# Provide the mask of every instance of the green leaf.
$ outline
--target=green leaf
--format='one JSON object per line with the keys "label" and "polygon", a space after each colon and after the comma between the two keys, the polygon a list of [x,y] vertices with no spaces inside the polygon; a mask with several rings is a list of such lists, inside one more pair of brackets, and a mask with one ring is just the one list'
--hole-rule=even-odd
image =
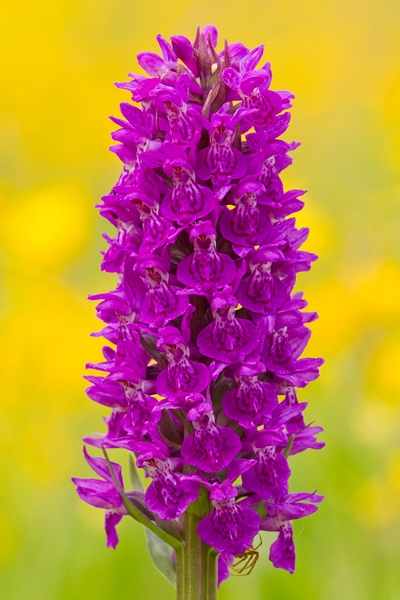
{"label": "green leaf", "polygon": [[176,584],[176,570],[173,561],[173,557],[172,555],[173,551],[171,547],[151,531],[145,527],[147,546],[152,562],[157,569],[175,588]]}
{"label": "green leaf", "polygon": [[136,466],[135,461],[133,454],[129,454],[129,468],[130,480],[133,490],[137,491],[144,492],[144,487],[141,480]]}

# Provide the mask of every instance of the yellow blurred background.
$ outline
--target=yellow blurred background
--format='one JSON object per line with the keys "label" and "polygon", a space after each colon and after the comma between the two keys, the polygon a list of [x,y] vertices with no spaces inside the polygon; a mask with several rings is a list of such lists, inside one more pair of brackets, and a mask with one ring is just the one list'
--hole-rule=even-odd
{"label": "yellow blurred background", "polygon": [[158,51],[154,36],[181,34],[193,39],[197,25],[216,24],[222,38],[252,46],[264,43],[274,74],[273,89],[290,89],[296,96],[291,126],[285,139],[303,141],[284,177],[286,187],[309,189],[299,223],[312,228],[306,248],[321,255],[311,272],[301,275],[296,289],[304,289],[312,310],[319,312],[308,354],[327,358],[320,379],[300,394],[309,404],[306,417],[325,427],[326,449],[292,457],[292,492],[317,489],[327,497],[317,514],[294,525],[298,558],[295,575],[273,569],[267,558],[271,534],[266,534],[257,566],[250,577],[237,577],[222,585],[219,599],[284,600],[397,600],[400,596],[400,302],[400,5],[397,0],[318,0],[282,0],[275,2],[212,0],[143,3],[136,0],[1,0],[0,149],[0,322],[1,326],[0,509],[0,597],[5,600],[102,600],[174,597],[173,590],[153,568],[147,555],[141,526],[126,518],[119,528],[121,542],[115,551],[105,549],[102,512],[80,502],[68,478],[88,474],[81,452],[81,438],[93,431],[102,431],[102,409],[84,397],[84,362],[99,359],[101,343],[88,335],[100,328],[86,295],[112,289],[114,278],[99,271],[100,249],[106,248],[100,233],[106,229],[93,206],[119,176],[120,162],[107,151],[113,126],[106,116],[118,113],[118,102],[129,100],[129,94],[113,87],[113,82],[126,80],[128,71],[137,71],[135,55],[144,50]]}

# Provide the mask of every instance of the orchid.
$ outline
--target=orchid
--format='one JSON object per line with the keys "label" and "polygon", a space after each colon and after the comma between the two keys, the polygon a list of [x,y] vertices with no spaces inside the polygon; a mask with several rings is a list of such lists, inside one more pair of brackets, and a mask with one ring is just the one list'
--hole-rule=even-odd
{"label": "orchid", "polygon": [[[93,457],[84,449],[86,461],[101,479],[73,479],[81,499],[105,511],[107,545],[115,548],[118,542],[116,524],[128,514],[147,528],[150,552],[157,568],[177,587],[177,599],[215,600],[218,583],[227,578],[237,557],[254,550],[255,539],[263,529],[279,533],[269,552],[272,564],[293,573],[296,563],[291,521],[313,513],[323,498],[315,493],[289,493],[291,455],[325,445],[315,438],[322,428],[308,424],[303,413],[308,403],[298,401],[296,391],[317,378],[323,359],[302,357],[311,333],[307,325],[318,315],[303,310],[308,306],[301,293],[294,291],[296,273],[308,270],[317,256],[299,249],[307,237],[308,229],[297,229],[294,214],[304,206],[302,189],[285,191],[279,174],[293,162],[289,154],[299,145],[278,139],[289,127],[292,93],[270,90],[272,75],[269,62],[258,68],[265,47],[249,49],[242,44],[228,44],[218,53],[216,27],[208,26],[198,31],[193,44],[185,36],[157,37],[161,54],[143,52],[137,60],[149,77],[131,74],[129,82],[116,85],[130,92],[132,102],[121,102],[121,118],[111,118],[118,128],[111,136],[117,144],[110,148],[122,162],[122,172],[114,188],[101,199],[100,214],[116,227],[116,238],[104,236],[108,245],[100,269],[119,274],[116,289],[96,296],[98,317],[106,324],[96,335],[105,338],[104,361],[86,366],[101,373],[87,376],[89,398],[112,410],[106,421],[107,432],[84,438],[85,444],[103,450],[104,458]],[[110,461],[107,454],[115,448],[125,449],[130,455],[131,490],[126,491],[120,465]],[[143,488],[139,470],[150,483]]]}

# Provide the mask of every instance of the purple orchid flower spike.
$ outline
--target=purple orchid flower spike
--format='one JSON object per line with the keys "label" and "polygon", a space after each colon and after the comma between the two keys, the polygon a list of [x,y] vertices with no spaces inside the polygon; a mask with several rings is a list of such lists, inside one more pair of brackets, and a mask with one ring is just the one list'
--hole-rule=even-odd
{"label": "purple orchid flower spike", "polygon": [[[293,455],[325,445],[316,438],[323,429],[307,419],[307,402],[297,400],[297,388],[304,388],[318,376],[323,360],[304,356],[311,333],[308,326],[318,315],[307,311],[307,302],[295,288],[297,273],[309,270],[317,255],[301,250],[310,230],[296,227],[295,213],[302,209],[304,190],[285,188],[280,174],[292,163],[291,153],[300,144],[279,139],[290,124],[291,92],[273,90],[271,64],[263,61],[264,45],[250,49],[238,42],[218,47],[218,32],[213,25],[199,28],[193,41],[178,34],[168,40],[158,34],[159,53],[143,52],[137,56],[145,75],[129,74],[129,82],[115,84],[130,94],[132,100],[120,103],[121,116],[110,118],[116,126],[111,150],[123,164],[115,186],[100,200],[99,213],[117,230],[114,236],[103,235],[108,246],[102,255],[101,270],[117,274],[116,289],[89,297],[97,302],[96,314],[105,325],[93,336],[105,338],[102,360],[86,363],[96,373],[87,375],[89,399],[106,407],[105,432],[83,438],[97,452],[102,450],[105,458],[84,456],[100,479],[74,479],[79,496],[85,501],[104,510],[107,545],[114,548],[118,542],[116,527],[123,515],[130,515],[148,529],[148,548],[155,565],[177,589],[177,597],[216,600],[218,585],[232,573],[248,574],[258,553],[260,529],[278,532],[278,537],[269,550],[272,565],[293,572],[296,561],[291,521],[314,513],[321,496],[289,493]],[[132,490],[124,491],[121,466],[107,458],[116,449],[129,453]],[[145,473],[144,487],[136,469]]]}

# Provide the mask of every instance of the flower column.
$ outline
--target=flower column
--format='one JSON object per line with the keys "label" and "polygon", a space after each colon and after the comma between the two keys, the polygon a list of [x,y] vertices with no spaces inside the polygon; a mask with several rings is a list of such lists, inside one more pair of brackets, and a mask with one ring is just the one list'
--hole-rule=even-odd
{"label": "flower column", "polygon": [[[271,77],[269,62],[257,69],[263,53],[263,46],[250,50],[238,42],[217,53],[217,30],[210,25],[199,31],[193,44],[184,36],[171,37],[171,43],[157,35],[162,55],[146,52],[138,55],[139,64],[149,76],[133,75],[131,81],[116,85],[131,92],[133,103],[121,103],[122,118],[112,118],[120,128],[111,135],[118,144],[110,149],[123,161],[122,173],[110,193],[102,198],[100,213],[118,229],[115,239],[104,236],[109,244],[100,268],[119,275],[116,290],[91,297],[99,302],[96,312],[105,325],[99,334],[107,340],[102,363],[87,365],[102,375],[89,377],[88,397],[110,408],[106,434],[84,438],[85,443],[104,450],[104,458],[92,458],[85,449],[86,460],[101,479],[74,479],[81,499],[104,510],[107,545],[115,548],[118,542],[116,526],[124,515],[130,515],[146,527],[149,551],[156,566],[176,588],[180,600],[215,600],[218,584],[229,575],[229,566],[250,549],[260,530],[278,531],[278,538],[271,546],[270,559],[274,566],[293,572],[296,563],[291,520],[311,514],[322,497],[315,494],[289,493],[290,455],[324,445],[315,439],[321,428],[308,426],[303,414],[306,404],[297,400],[296,390],[316,378],[323,360],[301,357],[311,333],[306,324],[317,316],[303,311],[307,304],[300,293],[293,291],[297,272],[309,269],[315,255],[299,250],[309,231],[297,228],[291,215],[303,207],[302,190],[284,191],[279,173],[292,163],[288,153],[299,145],[278,139],[288,128],[291,93],[270,91]],[[131,489],[125,490],[120,466],[108,460],[108,450],[121,447],[131,452]],[[144,490],[137,469],[142,469],[150,482]]]}

